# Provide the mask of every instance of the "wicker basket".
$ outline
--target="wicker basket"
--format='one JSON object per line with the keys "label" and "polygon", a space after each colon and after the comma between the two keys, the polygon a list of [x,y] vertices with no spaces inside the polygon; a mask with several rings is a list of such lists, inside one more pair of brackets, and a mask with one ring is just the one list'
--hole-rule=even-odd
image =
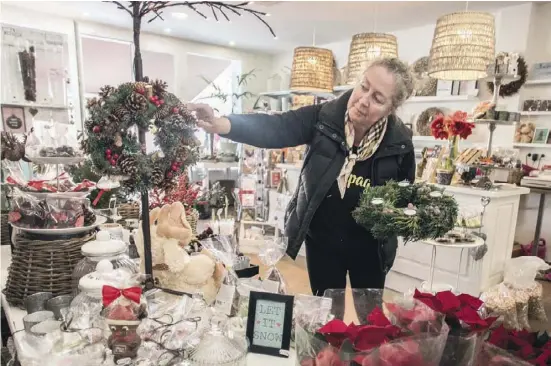
{"label": "wicker basket", "polygon": [[190,225],[192,229],[192,233],[195,235],[198,235],[197,228],[199,217],[199,213],[196,209],[192,209],[191,214],[190,213],[187,217],[188,222]]}
{"label": "wicker basket", "polygon": [[140,217],[140,206],[138,202],[132,202],[130,203],[125,203],[118,206],[118,211],[117,209],[118,214],[122,217],[122,220],[131,219],[139,219]]}
{"label": "wicker basket", "polygon": [[334,79],[333,68],[333,55],[332,50],[314,47],[297,47],[294,51],[294,55],[292,67],[290,89],[294,91],[313,91],[332,92]]}
{"label": "wicker basket", "polygon": [[13,243],[12,258],[11,264],[8,269],[8,276],[6,286],[3,292],[11,305],[23,308],[25,297],[38,292],[53,292],[53,297],[72,293],[72,273],[75,266],[83,257],[81,253],[81,246],[94,238],[94,234],[89,233],[84,235],[67,237],[62,239],[58,237],[53,240],[47,241],[41,240],[37,237],[32,237],[27,234],[18,234]]}
{"label": "wicker basket", "polygon": [[8,213],[3,211],[0,216],[0,242],[4,245],[8,245],[11,241],[9,230]]}

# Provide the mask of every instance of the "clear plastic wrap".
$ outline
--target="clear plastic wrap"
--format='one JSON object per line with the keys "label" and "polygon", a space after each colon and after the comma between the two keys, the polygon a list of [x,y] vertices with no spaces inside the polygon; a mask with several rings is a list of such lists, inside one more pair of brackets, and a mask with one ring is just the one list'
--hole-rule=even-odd
{"label": "clear plastic wrap", "polygon": [[15,190],[12,202],[12,210],[9,214],[8,218],[10,223],[17,227],[36,229],[56,229],[81,227],[91,225],[95,221],[95,217],[90,216],[90,202],[87,198],[78,197],[62,194],[48,194],[43,198],[38,198],[19,190]]}
{"label": "clear plastic wrap", "polygon": [[524,361],[518,358],[504,350],[491,344],[485,342],[482,346],[480,351],[478,354],[477,360],[474,366],[528,366],[533,364]]}
{"label": "clear plastic wrap", "polygon": [[517,316],[519,324],[519,329],[530,330],[529,320],[547,321],[543,303],[543,293],[540,284],[535,280],[536,276],[539,271],[545,271],[551,268],[545,261],[538,257],[534,256],[524,256],[510,259],[506,267],[504,277],[504,282],[510,289],[516,303],[517,311]]}
{"label": "clear plastic wrap", "polygon": [[281,272],[277,269],[276,265],[285,255],[288,243],[288,237],[264,237],[264,242],[260,250],[259,258],[263,265],[268,268],[263,277],[264,287],[267,291],[282,294],[287,294],[287,285]]}
{"label": "clear plastic wrap", "polygon": [[54,366],[65,365],[96,366],[102,364],[105,350],[104,339],[101,330],[93,328],[84,330],[71,332],[65,332],[60,330],[43,336],[36,336],[25,332],[21,332],[14,334],[18,347],[18,358],[21,364],[27,366]]}
{"label": "clear plastic wrap", "polygon": [[[387,319],[381,308],[389,309],[394,308],[382,302],[382,290],[367,289],[363,290],[356,289],[356,307],[365,310],[373,308],[369,313],[365,325],[346,325],[341,319],[334,319],[312,333],[312,329],[318,321],[320,313],[312,312],[317,321],[311,321],[306,317],[296,321],[296,332],[295,347],[297,354],[297,363],[304,366],[309,365],[338,365],[347,364],[352,361],[362,365],[394,366],[435,365],[439,363],[448,333],[448,327],[442,322],[440,317],[425,306],[413,300],[409,301],[409,307],[402,303],[396,308],[409,310],[396,313],[390,312]],[[398,324],[426,323],[427,319],[431,319],[426,327],[419,327],[401,328]],[[333,308],[342,313],[338,308],[342,302],[333,302]],[[327,293],[342,296],[338,289]],[[359,299],[364,299],[358,304]]]}
{"label": "clear plastic wrap", "polygon": [[78,141],[74,132],[71,130],[69,125],[60,123],[53,123],[49,124],[44,124],[41,136],[40,144],[36,145],[27,146],[26,152],[30,159],[37,158],[67,158],[82,157],[83,153],[78,146]]}
{"label": "clear plastic wrap", "polygon": [[203,250],[211,254],[218,262],[222,263],[225,268],[220,287],[215,302],[215,309],[228,316],[235,316],[238,312],[239,302],[239,298],[237,290],[237,285],[239,280],[234,268],[234,264],[237,259],[237,251],[231,236],[217,236],[219,237],[205,239],[201,243]]}
{"label": "clear plastic wrap", "polygon": [[137,287],[133,287],[121,289],[105,285],[102,290],[102,299],[104,308],[102,312],[111,333],[107,340],[107,346],[113,353],[115,363],[122,358],[133,358],[137,356],[138,350],[141,344],[141,339],[137,331],[137,329],[141,322],[147,315],[147,306],[145,302],[142,303],[141,288]]}
{"label": "clear plastic wrap", "polygon": [[36,197],[45,197],[45,194],[50,193],[64,193],[71,196],[80,197],[84,197],[92,191],[96,185],[93,181],[84,180],[77,185],[65,171],[56,176],[56,172],[47,169],[44,173],[34,177],[35,179],[27,181],[21,174],[13,174],[6,178],[6,182],[11,186]]}
{"label": "clear plastic wrap", "polygon": [[503,326],[508,329],[520,329],[517,314],[517,307],[515,299],[510,289],[504,284],[502,283],[492,287],[482,294],[481,297],[485,304],[486,310],[489,314],[501,317],[497,320],[502,322]]}

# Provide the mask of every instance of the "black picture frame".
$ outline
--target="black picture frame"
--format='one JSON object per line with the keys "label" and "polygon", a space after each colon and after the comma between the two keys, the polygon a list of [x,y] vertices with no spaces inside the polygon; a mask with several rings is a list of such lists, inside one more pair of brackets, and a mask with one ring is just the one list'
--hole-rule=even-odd
{"label": "black picture frame", "polygon": [[[284,358],[288,358],[290,354],[290,350],[292,323],[293,314],[294,298],[293,296],[270,293],[250,291],[248,315],[246,332],[246,336],[249,342],[249,352],[274,356]],[[255,344],[254,336],[257,323],[256,315],[257,305],[259,300],[271,301],[285,304],[285,313],[283,317],[283,327],[281,347],[271,347]]]}

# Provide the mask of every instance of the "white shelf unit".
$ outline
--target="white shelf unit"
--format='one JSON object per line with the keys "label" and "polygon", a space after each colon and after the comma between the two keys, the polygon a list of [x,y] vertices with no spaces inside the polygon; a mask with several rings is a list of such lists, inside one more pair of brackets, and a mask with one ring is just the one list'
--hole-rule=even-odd
{"label": "white shelf unit", "polygon": [[[265,92],[258,94],[261,96],[276,98],[288,97],[294,94],[305,94],[314,95],[320,97],[331,97],[338,93],[351,90],[354,86],[350,85],[334,86],[333,93],[328,92],[310,91],[294,91],[288,90]],[[415,96],[408,99],[405,103],[425,103],[446,102],[450,102],[473,101],[478,99],[478,97],[473,95],[447,95],[445,96]]]}
{"label": "white shelf unit", "polygon": [[525,84],[526,85],[551,85],[551,78],[547,78],[549,79],[545,79],[527,80]]}
{"label": "white shelf unit", "polygon": [[551,144],[533,143],[513,143],[513,147],[520,148],[536,148],[547,149],[551,149]]}
{"label": "white shelf unit", "polygon": [[30,108],[45,109],[55,109],[68,110],[74,108],[70,105],[54,104],[38,103],[30,102],[4,101],[0,104],[22,107]]}
{"label": "white shelf unit", "polygon": [[521,115],[530,116],[551,116],[551,111],[523,111],[522,110]]}

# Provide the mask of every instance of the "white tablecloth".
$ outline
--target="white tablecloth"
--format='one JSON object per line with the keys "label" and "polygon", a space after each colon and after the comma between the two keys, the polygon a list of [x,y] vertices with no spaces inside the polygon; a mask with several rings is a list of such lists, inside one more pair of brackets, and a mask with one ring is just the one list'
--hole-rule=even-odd
{"label": "white tablecloth", "polygon": [[[295,353],[293,350],[289,359],[287,359],[270,356],[249,353],[247,360],[247,365],[254,366],[290,366],[295,364]],[[26,311],[9,305],[3,293],[2,292],[1,304],[6,316],[12,334],[19,330],[24,329],[22,319],[26,315]],[[8,267],[11,261],[11,250],[9,245],[2,245],[0,255],[1,287],[4,288],[7,280],[8,272]],[[17,337],[14,338],[17,346]]]}

